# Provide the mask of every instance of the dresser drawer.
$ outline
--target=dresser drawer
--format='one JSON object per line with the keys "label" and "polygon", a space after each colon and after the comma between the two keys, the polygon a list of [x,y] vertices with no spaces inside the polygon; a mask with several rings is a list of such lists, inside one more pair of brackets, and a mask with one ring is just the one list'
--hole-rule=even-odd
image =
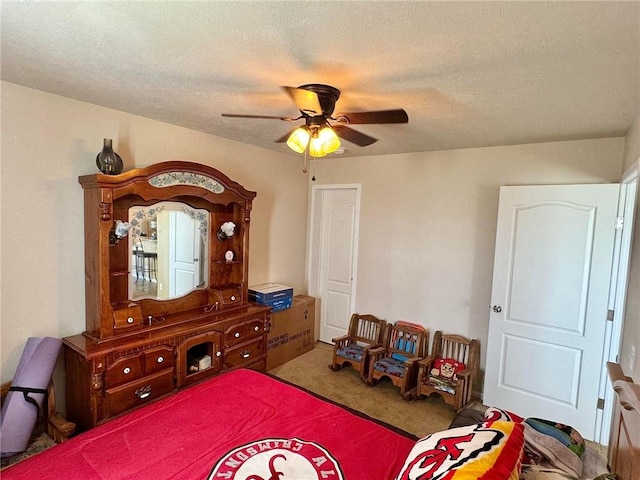
{"label": "dresser drawer", "polygon": [[241,294],[241,288],[230,288],[228,289],[219,290],[220,299],[223,306],[229,306],[237,304],[240,304],[242,299]]}
{"label": "dresser drawer", "polygon": [[107,417],[113,416],[162,396],[169,393],[174,389],[173,384],[173,370],[166,370],[143,378],[128,384],[107,390],[105,394],[105,412]]}
{"label": "dresser drawer", "polygon": [[137,329],[143,327],[143,320],[140,306],[136,305],[133,305],[126,308],[117,309],[113,311],[114,329],[115,332],[120,332]]}
{"label": "dresser drawer", "polygon": [[251,342],[249,342],[227,350],[224,354],[224,368],[228,368],[240,366],[256,362],[266,352],[264,340],[262,338]]}
{"label": "dresser drawer", "polygon": [[107,389],[141,378],[143,374],[142,354],[138,354],[119,358],[115,362],[108,366],[105,372],[105,386]]}
{"label": "dresser drawer", "polygon": [[264,320],[256,318],[232,326],[226,329],[224,333],[224,340],[225,348],[243,343],[251,339],[261,337],[264,333]]}
{"label": "dresser drawer", "polygon": [[173,348],[169,346],[160,346],[147,350],[143,352],[144,358],[144,371],[146,375],[170,368],[173,368],[174,364]]}

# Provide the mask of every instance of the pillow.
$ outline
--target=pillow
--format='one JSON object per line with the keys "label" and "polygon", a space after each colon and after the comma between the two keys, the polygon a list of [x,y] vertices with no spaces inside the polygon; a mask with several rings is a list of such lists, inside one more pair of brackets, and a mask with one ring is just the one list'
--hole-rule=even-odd
{"label": "pillow", "polygon": [[579,432],[570,426],[548,420],[536,418],[529,418],[524,421],[538,432],[545,434],[554,438],[580,458],[583,457],[585,450],[585,441]]}
{"label": "pillow", "polygon": [[509,421],[513,422],[520,423],[524,422],[524,418],[512,412],[505,410],[493,407],[489,407],[485,412],[484,417],[485,421],[499,421],[497,420],[505,421]]}
{"label": "pillow", "polygon": [[458,411],[447,429],[450,429],[482,423],[484,419],[482,411],[472,408],[463,408],[462,410]]}
{"label": "pillow", "polygon": [[455,382],[457,379],[457,373],[465,369],[466,365],[463,363],[450,358],[436,358],[433,363],[433,367],[430,373],[433,376],[438,377]]}
{"label": "pillow", "polygon": [[479,478],[486,480],[517,480],[519,476],[524,439],[523,434],[524,426],[520,423],[498,421],[496,422],[485,422],[435,433],[425,437],[417,442],[409,454],[395,480],[446,480],[454,478],[458,480],[475,480]]}
{"label": "pillow", "polygon": [[526,458],[526,463],[559,469],[577,478],[581,478],[583,467],[582,457],[585,450],[585,443],[580,434],[572,427],[542,419],[528,418],[524,423],[526,441],[524,454]]}

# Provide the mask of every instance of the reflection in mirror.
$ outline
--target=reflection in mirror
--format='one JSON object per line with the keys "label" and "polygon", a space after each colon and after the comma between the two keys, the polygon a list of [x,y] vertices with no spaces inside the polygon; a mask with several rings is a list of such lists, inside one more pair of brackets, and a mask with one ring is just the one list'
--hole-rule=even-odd
{"label": "reflection in mirror", "polygon": [[129,242],[131,254],[129,266],[130,277],[129,288],[129,296],[131,300],[145,298],[166,300],[183,296],[196,289],[207,288],[209,256],[209,211],[202,209],[195,209],[185,204],[177,202],[161,202],[148,206],[134,206],[129,209]]}

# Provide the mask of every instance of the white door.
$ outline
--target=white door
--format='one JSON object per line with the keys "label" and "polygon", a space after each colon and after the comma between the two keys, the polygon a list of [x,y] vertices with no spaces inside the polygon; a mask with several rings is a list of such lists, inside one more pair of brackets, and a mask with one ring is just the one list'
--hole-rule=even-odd
{"label": "white door", "polygon": [[312,278],[310,282],[310,293],[316,297],[320,306],[320,323],[319,340],[330,344],[334,337],[345,335],[354,306],[355,273],[357,252],[357,238],[359,211],[359,186],[333,186],[314,187],[312,202],[311,265]]}
{"label": "white door", "polygon": [[549,419],[573,426],[586,438],[593,439],[595,432],[599,379],[602,363],[610,277],[612,271],[615,223],[619,184],[590,185],[502,187],[500,193],[484,392],[484,404],[514,411],[523,416]]}
{"label": "white door", "polygon": [[200,250],[198,244],[199,239],[197,225],[188,215],[182,212],[173,211],[169,213],[169,232],[171,249],[169,253],[169,262],[170,266],[169,277],[169,291],[171,297],[183,295],[193,290],[199,283],[199,254]]}

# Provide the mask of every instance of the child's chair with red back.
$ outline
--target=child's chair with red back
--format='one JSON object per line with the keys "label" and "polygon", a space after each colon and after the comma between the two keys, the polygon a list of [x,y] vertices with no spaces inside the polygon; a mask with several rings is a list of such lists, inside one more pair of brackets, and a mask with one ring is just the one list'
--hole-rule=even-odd
{"label": "child's chair with red back", "polygon": [[479,365],[480,349],[479,341],[475,339],[469,339],[461,335],[445,334],[437,330],[434,335],[431,354],[419,363],[418,382],[416,393],[417,398],[435,393],[441,395],[447,404],[452,405],[458,412],[472,401],[471,395],[473,386]]}

